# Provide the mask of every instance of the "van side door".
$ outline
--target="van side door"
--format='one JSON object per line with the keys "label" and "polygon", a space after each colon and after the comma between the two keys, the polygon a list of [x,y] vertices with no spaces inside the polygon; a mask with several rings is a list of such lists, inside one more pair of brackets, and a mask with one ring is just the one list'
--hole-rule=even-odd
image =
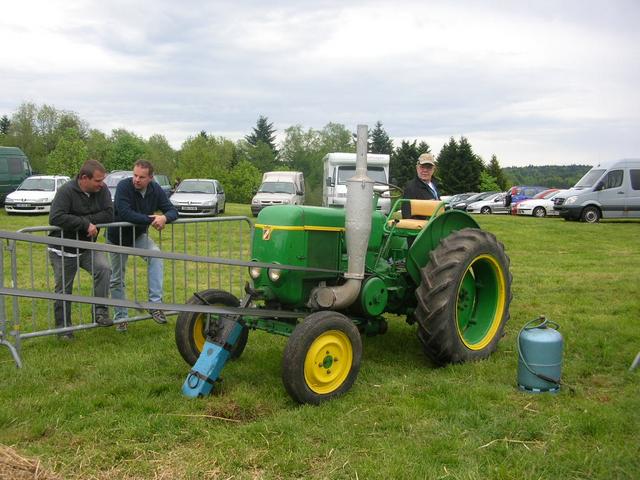
{"label": "van side door", "polygon": [[640,168],[629,168],[629,177],[630,183],[626,197],[626,216],[630,218],[640,218]]}
{"label": "van side door", "polygon": [[601,206],[603,218],[619,218],[625,216],[625,184],[624,180],[625,174],[625,169],[614,169],[609,171],[601,181],[601,188],[598,192],[598,200]]}

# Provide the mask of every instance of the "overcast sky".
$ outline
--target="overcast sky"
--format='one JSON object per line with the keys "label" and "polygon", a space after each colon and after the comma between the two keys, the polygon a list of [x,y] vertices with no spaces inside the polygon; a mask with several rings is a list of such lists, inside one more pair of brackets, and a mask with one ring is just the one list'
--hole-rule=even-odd
{"label": "overcast sky", "polygon": [[109,134],[113,128],[125,128],[145,138],[159,132],[176,148],[201,130],[235,140],[251,132],[259,115],[266,115],[281,136],[288,126],[319,129],[331,122],[341,123],[354,132],[358,123],[373,126],[379,119],[397,146],[402,139],[427,141],[436,155],[449,138],[467,137],[475,151],[488,162],[495,153],[502,166],[582,163],[593,164],[600,160],[640,156],[640,0],[574,1],[366,1],[220,1],[23,0],[2,2],[0,12],[0,114],[12,115],[21,103],[29,101],[75,112],[92,127]]}

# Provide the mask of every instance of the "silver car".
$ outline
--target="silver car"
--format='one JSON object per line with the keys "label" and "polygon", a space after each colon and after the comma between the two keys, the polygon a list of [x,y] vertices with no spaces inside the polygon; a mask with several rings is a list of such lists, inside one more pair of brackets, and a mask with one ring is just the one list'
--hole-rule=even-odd
{"label": "silver car", "polygon": [[226,202],[224,190],[220,182],[214,179],[186,179],[180,183],[171,197],[170,200],[177,210],[179,215],[190,216],[199,216],[216,215],[219,213],[224,213]]}
{"label": "silver car", "polygon": [[505,206],[505,193],[496,193],[482,200],[467,205],[466,210],[469,213],[493,214],[500,213],[510,213],[510,207]]}

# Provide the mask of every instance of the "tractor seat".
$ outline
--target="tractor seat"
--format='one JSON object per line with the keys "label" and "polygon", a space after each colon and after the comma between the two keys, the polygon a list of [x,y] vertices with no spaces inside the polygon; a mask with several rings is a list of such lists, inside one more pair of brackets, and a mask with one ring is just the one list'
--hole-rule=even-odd
{"label": "tractor seat", "polygon": [[[438,200],[410,200],[410,208],[411,216],[415,216],[426,217],[423,219],[415,219],[411,218],[407,219],[401,218],[389,221],[391,227],[393,222],[397,222],[395,226],[396,229],[413,230],[421,230],[426,224],[432,216],[436,216],[443,212],[442,202]],[[401,214],[401,211],[398,211],[393,214]]]}

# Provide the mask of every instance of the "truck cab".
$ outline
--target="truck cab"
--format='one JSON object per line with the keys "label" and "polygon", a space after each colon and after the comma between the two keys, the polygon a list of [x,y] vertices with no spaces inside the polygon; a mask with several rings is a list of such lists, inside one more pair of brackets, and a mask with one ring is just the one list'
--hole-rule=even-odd
{"label": "truck cab", "polygon": [[[328,153],[323,159],[324,176],[325,180],[323,187],[323,206],[328,207],[344,208],[347,197],[347,180],[355,174],[356,162],[356,153]],[[386,190],[386,186],[389,182],[389,168],[390,156],[385,154],[367,154],[368,161],[367,170],[367,175],[375,182],[374,189],[378,191]],[[376,209],[386,215],[391,211],[391,199],[388,192],[383,192],[378,200]]]}

